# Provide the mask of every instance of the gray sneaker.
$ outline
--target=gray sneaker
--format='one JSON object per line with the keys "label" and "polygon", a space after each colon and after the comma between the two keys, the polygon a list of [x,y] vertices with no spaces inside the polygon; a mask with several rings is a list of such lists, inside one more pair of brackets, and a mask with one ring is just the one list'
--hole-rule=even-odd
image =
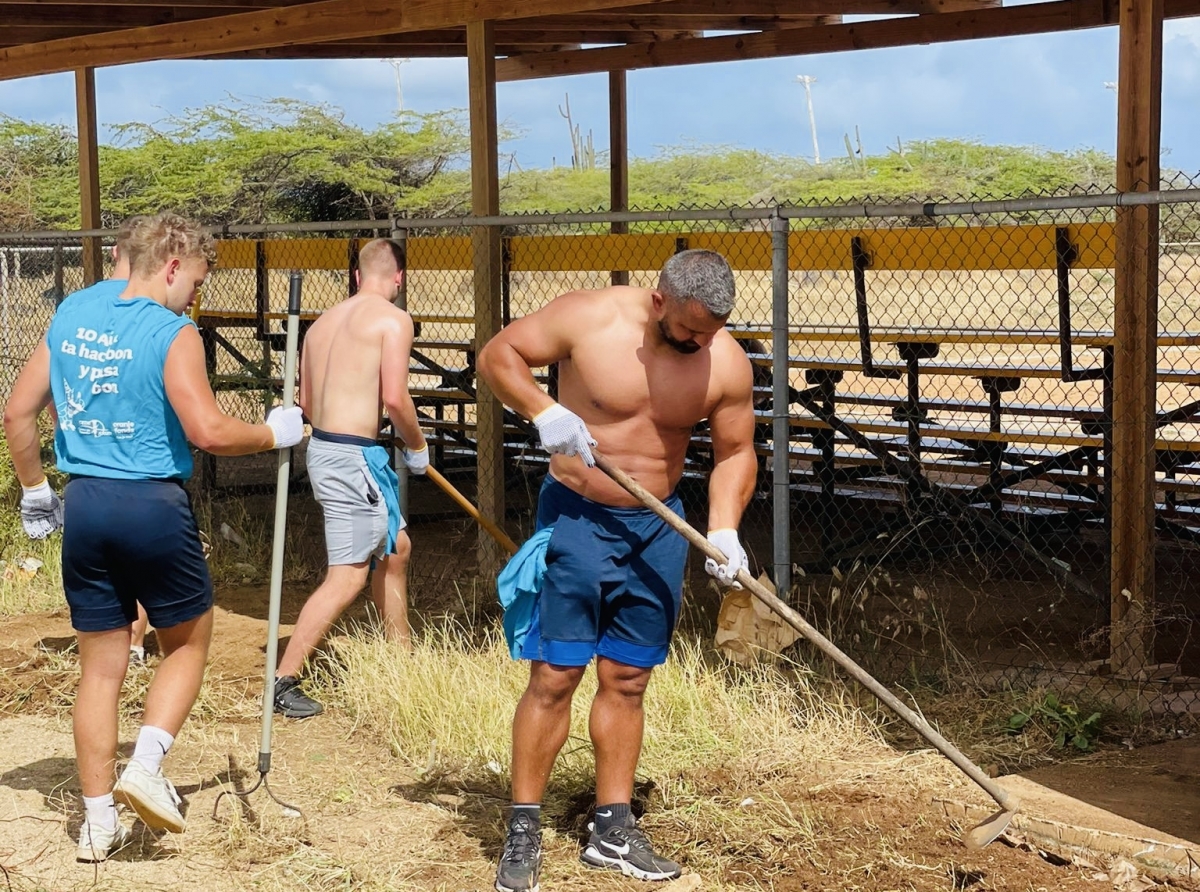
{"label": "gray sneaker", "polygon": [[540,831],[525,814],[518,814],[510,822],[508,834],[498,868],[494,888],[499,892],[539,892],[539,879],[542,856]]}
{"label": "gray sneaker", "polygon": [[581,855],[581,861],[591,867],[615,870],[636,879],[652,881],[673,879],[681,876],[681,869],[679,865],[655,853],[649,839],[636,826],[634,819],[630,815],[625,826],[610,827],[603,835],[597,833],[593,824],[589,825],[591,832],[588,844]]}
{"label": "gray sneaker", "polygon": [[284,676],[276,679],[274,691],[274,711],[290,718],[305,718],[320,715],[323,711],[323,705],[304,694],[300,689],[298,679],[293,676]]}

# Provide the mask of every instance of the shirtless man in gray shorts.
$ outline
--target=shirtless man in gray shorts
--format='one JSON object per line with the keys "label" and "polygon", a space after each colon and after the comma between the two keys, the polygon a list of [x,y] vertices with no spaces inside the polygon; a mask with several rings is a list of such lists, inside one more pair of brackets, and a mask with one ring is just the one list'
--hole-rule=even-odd
{"label": "shirtless man in gray shorts", "polygon": [[414,332],[412,317],[394,304],[405,276],[405,252],[400,243],[376,238],[360,250],[357,294],[322,314],[307,333],[301,358],[300,403],[314,428],[307,452],[307,466],[314,494],[323,511],[328,559],[327,576],[304,605],[276,673],[275,709],[283,715],[299,719],[319,714],[324,708],[300,690],[297,676],[328,630],[362,590],[372,566],[371,596],[386,635],[406,648],[411,647],[407,610],[407,569],[411,546],[399,508],[397,478],[390,462],[391,450],[377,441],[383,409],[406,445],[403,458],[410,473],[423,474],[428,466],[428,452],[408,388],[408,367]]}

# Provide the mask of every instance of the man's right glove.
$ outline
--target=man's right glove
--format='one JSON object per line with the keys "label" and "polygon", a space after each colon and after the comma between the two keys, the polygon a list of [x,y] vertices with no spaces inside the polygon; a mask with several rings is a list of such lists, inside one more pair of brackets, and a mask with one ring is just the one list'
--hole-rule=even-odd
{"label": "man's right glove", "polygon": [[265,422],[273,431],[275,440],[272,448],[279,449],[295,446],[303,439],[304,433],[303,412],[299,406],[287,407],[276,407],[268,415]]}
{"label": "man's right glove", "polygon": [[429,467],[430,461],[429,451],[427,445],[415,451],[405,446],[403,453],[403,458],[407,471],[414,475],[424,475]]}
{"label": "man's right glove", "polygon": [[588,467],[594,467],[595,463],[590,447],[597,445],[582,419],[559,403],[554,403],[533,418],[533,422],[537,428],[543,448],[549,453],[580,457]]}
{"label": "man's right glove", "polygon": [[51,488],[47,480],[43,480],[41,484],[28,488],[22,487],[23,493],[20,503],[20,511],[23,528],[30,539],[43,539],[63,527],[63,510],[61,501]]}

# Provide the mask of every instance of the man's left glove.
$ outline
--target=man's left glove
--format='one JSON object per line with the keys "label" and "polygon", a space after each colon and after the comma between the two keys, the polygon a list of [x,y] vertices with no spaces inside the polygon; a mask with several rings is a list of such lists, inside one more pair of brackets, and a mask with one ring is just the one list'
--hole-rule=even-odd
{"label": "man's left glove", "polygon": [[744,588],[736,579],[738,572],[748,566],[747,556],[739,541],[736,529],[719,529],[708,532],[707,539],[727,557],[727,563],[719,563],[710,557],[705,560],[705,571],[720,583],[738,589]]}
{"label": "man's left glove", "polygon": [[29,488],[23,487],[23,493],[20,503],[20,512],[24,530],[31,539],[43,539],[63,527],[63,512],[62,503],[47,481],[43,480],[41,484]]}
{"label": "man's left glove", "polygon": [[424,475],[430,463],[428,446],[424,446],[419,450],[414,451],[407,447],[403,451],[403,459],[408,472],[415,475]]}

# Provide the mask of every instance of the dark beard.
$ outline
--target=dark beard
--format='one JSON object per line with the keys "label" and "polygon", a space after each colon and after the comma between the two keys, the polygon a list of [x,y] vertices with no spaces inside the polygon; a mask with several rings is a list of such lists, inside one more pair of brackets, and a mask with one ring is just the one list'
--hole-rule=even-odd
{"label": "dark beard", "polygon": [[670,335],[663,320],[659,320],[658,325],[661,336],[665,342],[676,351],[686,355],[693,354],[701,349],[701,345],[691,340],[684,341],[676,339]]}

